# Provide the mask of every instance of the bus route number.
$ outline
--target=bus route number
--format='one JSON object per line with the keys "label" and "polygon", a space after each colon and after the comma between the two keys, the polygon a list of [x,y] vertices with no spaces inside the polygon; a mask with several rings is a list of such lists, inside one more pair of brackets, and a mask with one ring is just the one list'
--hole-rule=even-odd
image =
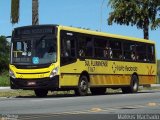
{"label": "bus route number", "polygon": [[88,71],[91,72],[95,72],[95,67],[88,67]]}

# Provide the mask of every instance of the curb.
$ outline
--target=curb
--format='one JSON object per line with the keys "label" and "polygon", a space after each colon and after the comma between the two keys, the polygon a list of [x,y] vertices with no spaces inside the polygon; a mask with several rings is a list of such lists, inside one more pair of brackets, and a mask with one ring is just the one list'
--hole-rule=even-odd
{"label": "curb", "polygon": [[151,87],[160,87],[160,84],[151,84]]}
{"label": "curb", "polygon": [[0,90],[9,90],[11,88],[9,87],[0,87]]}
{"label": "curb", "polygon": [[9,87],[0,87],[0,91],[10,91],[12,89]]}

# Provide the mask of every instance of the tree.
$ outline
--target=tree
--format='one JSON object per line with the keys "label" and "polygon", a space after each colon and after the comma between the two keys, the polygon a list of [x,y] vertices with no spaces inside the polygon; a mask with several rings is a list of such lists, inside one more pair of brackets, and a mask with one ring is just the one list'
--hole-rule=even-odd
{"label": "tree", "polygon": [[[20,2],[20,0],[12,0],[11,3],[11,23],[14,24],[19,22],[19,13],[20,9],[19,11],[20,6],[19,8]],[[38,25],[39,23],[39,12],[38,14],[39,5],[38,7],[39,3],[38,0],[32,0],[32,25]]]}
{"label": "tree", "polygon": [[38,0],[32,0],[32,25],[38,25],[39,23],[39,15],[38,11],[39,5],[38,7],[39,3],[38,5]]}
{"label": "tree", "polygon": [[157,60],[157,66],[158,70],[157,68],[158,80],[159,85],[160,83],[160,60]]}
{"label": "tree", "polygon": [[20,1],[18,0],[12,0],[11,3],[11,23],[14,24],[19,22],[19,7]]}
{"label": "tree", "polygon": [[109,3],[109,4],[113,10],[114,11],[110,12],[108,20],[108,24],[110,25],[114,22],[121,25],[132,25],[130,26],[136,25],[138,29],[143,29],[144,37],[144,39],[149,39],[149,29],[150,25],[152,30],[153,30],[159,27],[160,22],[160,18],[157,18],[159,9],[160,11],[160,1],[158,0],[110,0]]}
{"label": "tree", "polygon": [[0,36],[0,44],[1,42],[0,47],[0,74],[2,71],[3,70],[8,68],[9,60],[9,50],[10,46],[9,43],[4,36]]}

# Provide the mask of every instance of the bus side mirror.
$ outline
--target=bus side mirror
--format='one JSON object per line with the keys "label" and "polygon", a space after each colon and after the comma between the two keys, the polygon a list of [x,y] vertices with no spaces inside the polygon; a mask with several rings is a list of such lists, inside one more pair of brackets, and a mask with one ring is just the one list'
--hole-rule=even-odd
{"label": "bus side mirror", "polygon": [[4,36],[7,38],[11,38],[11,36]]}

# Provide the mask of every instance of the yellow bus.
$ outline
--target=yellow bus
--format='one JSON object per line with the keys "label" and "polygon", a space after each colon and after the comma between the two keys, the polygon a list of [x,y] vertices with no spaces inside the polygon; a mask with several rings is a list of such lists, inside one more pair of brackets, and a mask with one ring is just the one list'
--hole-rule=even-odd
{"label": "yellow bus", "polygon": [[156,83],[156,77],[157,69],[155,51],[155,44],[153,41],[136,38],[117,35],[83,29],[64,26],[56,25],[39,25],[35,26],[27,26],[16,28],[13,30],[11,42],[11,56],[9,69],[11,88],[15,89],[34,90],[37,97],[43,97],[47,96],[48,91],[69,90],[74,90],[76,95],[80,95],[82,96],[87,95],[89,89],[92,94],[105,94],[107,88],[112,88],[114,89],[121,88],[123,93],[134,93],[138,91],[138,87],[141,86],[148,85]]}

